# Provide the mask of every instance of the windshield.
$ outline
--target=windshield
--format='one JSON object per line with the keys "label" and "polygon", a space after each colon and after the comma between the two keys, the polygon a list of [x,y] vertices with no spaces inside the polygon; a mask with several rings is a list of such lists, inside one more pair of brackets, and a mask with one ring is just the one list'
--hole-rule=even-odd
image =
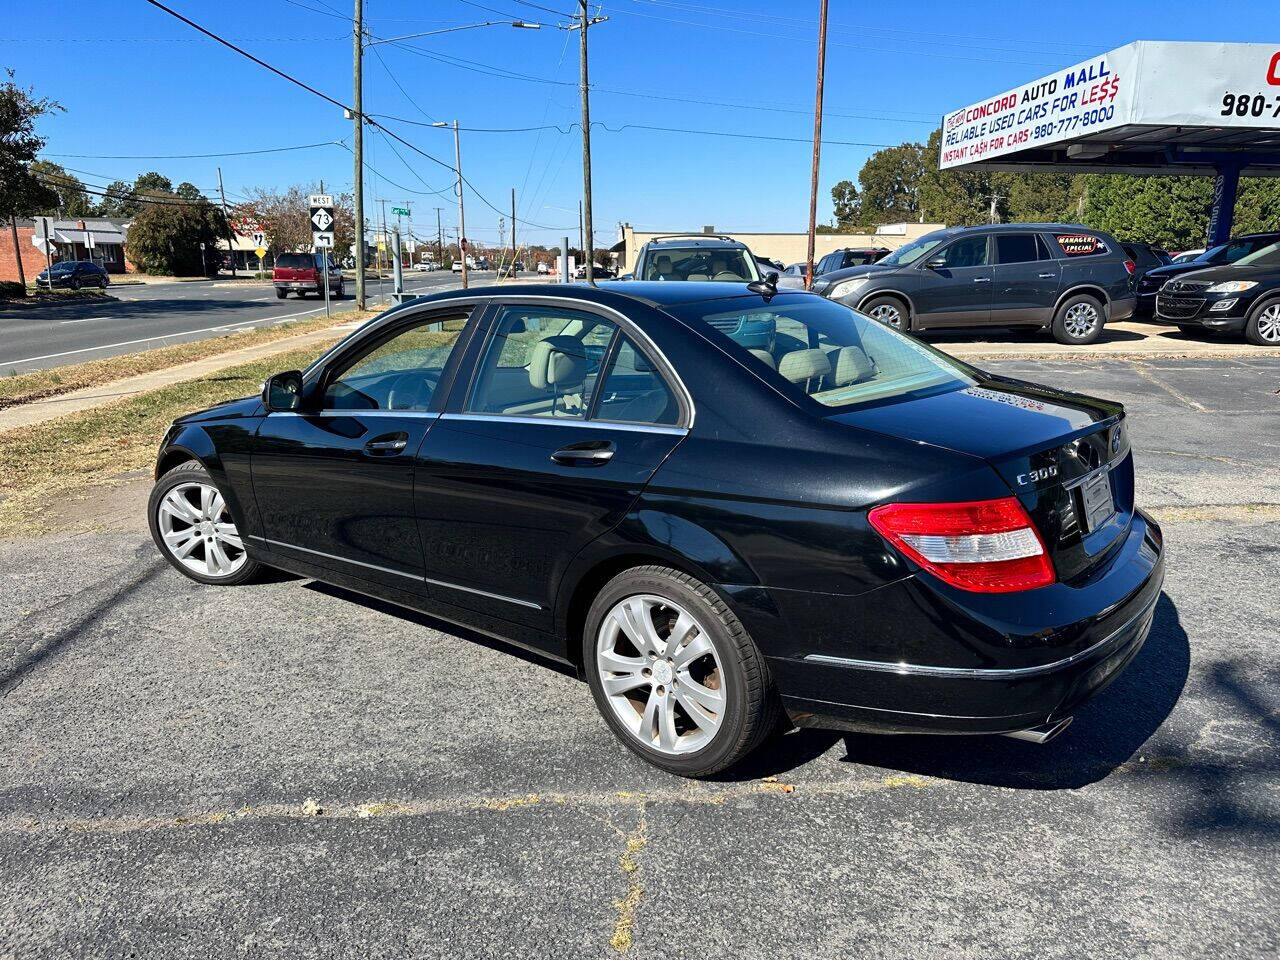
{"label": "windshield", "polygon": [[279,255],[276,261],[276,266],[282,268],[299,270],[312,269],[316,267],[316,263],[312,255],[307,254],[288,253]]}
{"label": "windshield", "polygon": [[1260,238],[1245,238],[1234,240],[1208,251],[1195,262],[1205,262],[1215,264],[1232,264],[1244,257],[1272,244],[1274,240],[1258,237]]}
{"label": "windshield", "polygon": [[878,263],[889,265],[909,265],[922,257],[942,242],[946,237],[936,234],[930,234],[898,249]]}
{"label": "windshield", "polygon": [[64,261],[53,264],[52,269],[53,272],[68,272],[73,270],[75,266],[75,261]]}
{"label": "windshield", "polygon": [[1261,248],[1250,254],[1244,256],[1234,262],[1239,266],[1254,265],[1268,266],[1280,265],[1280,241]]}
{"label": "windshield", "polygon": [[943,354],[837,302],[816,296],[778,297],[771,305],[749,298],[686,304],[670,309],[684,321],[705,330],[741,362],[786,395],[802,394],[828,407],[837,408],[897,397],[925,395],[975,385],[975,381],[962,366]]}
{"label": "windshield", "polygon": [[748,282],[759,278],[754,262],[745,249],[731,248],[710,249],[701,247],[682,248],[663,246],[650,252],[646,259],[644,275],[642,279],[664,281],[707,281]]}

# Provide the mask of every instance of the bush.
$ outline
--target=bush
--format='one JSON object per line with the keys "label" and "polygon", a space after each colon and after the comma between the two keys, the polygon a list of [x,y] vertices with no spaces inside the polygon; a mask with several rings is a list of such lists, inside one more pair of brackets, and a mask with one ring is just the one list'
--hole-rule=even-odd
{"label": "bush", "polygon": [[0,300],[12,300],[24,298],[27,294],[26,290],[23,284],[15,281],[0,281]]}

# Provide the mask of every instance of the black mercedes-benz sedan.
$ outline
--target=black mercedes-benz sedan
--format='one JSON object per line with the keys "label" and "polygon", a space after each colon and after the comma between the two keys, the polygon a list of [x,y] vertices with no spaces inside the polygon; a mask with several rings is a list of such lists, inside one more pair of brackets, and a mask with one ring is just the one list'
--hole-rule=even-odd
{"label": "black mercedes-benz sedan", "polygon": [[273,375],[260,395],[180,418],[162,440],[148,515],[155,542],[174,568],[203,584],[241,584],[271,566],[411,607],[570,664],[587,681],[606,723],[625,745],[663,769],[687,776],[711,775],[745,756],[779,722],[884,733],[1005,734],[1042,742],[1063,729],[1077,706],[1106,686],[1137,653],[1147,635],[1163,579],[1162,533],[1134,503],[1134,465],[1120,404],[989,375],[822,296],[754,284],[630,282],[591,287],[546,285],[453,291],[408,302],[367,323],[303,370]]}

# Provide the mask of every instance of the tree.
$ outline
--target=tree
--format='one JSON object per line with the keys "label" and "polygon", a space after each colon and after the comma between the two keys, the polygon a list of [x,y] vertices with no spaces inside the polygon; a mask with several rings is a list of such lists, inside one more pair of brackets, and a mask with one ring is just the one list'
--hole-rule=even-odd
{"label": "tree", "polygon": [[[260,228],[267,234],[270,249],[275,252],[309,251],[312,247],[312,230],[309,218],[309,188],[293,186],[283,193],[267,188],[253,188],[248,191],[249,201],[238,206],[235,221],[239,228]],[[334,252],[344,257],[355,241],[353,197],[349,194],[335,196]]]}
{"label": "tree", "polygon": [[918,143],[904,143],[899,146],[881,149],[870,156],[858,176],[861,192],[859,200],[860,218],[864,224],[873,225],[917,220],[920,212],[920,185],[924,170],[924,146]]}
{"label": "tree", "polygon": [[191,183],[184,181],[175,190],[176,195],[185,199],[195,201],[203,198],[201,191]]}
{"label": "tree", "polygon": [[138,211],[138,205],[133,199],[133,190],[130,185],[122,181],[114,181],[104,190],[104,195],[96,207],[98,216],[123,219],[133,216]]}
{"label": "tree", "polygon": [[[0,217],[12,221],[13,217],[34,215],[43,209],[51,209],[57,202],[57,193],[32,171],[31,167],[39,150],[43,148],[45,140],[34,132],[36,119],[61,107],[52,100],[35,98],[30,90],[18,87],[13,81],[14,73],[9,71],[7,81],[0,85]],[[15,229],[12,234],[20,281],[25,284],[20,250]]]}
{"label": "tree", "polygon": [[[186,201],[174,194],[153,191],[140,198],[139,209],[127,235],[126,252],[130,260],[147,273],[181,276],[199,276],[204,266],[216,268],[216,245],[226,234],[226,224],[221,212],[205,199]],[[200,244],[206,245],[203,258]]]}
{"label": "tree", "polygon": [[837,229],[842,230],[847,230],[855,228],[861,223],[861,200],[856,185],[848,179],[840,181],[832,187],[831,193]]}
{"label": "tree", "polygon": [[93,210],[88,195],[82,182],[59,165],[47,160],[37,160],[31,164],[30,170],[47,185],[52,188],[56,196],[56,201],[49,211],[54,212],[61,217],[77,219],[89,216]]}
{"label": "tree", "polygon": [[135,193],[141,194],[150,191],[156,191],[168,194],[173,193],[173,186],[170,179],[155,171],[151,171],[140,175],[136,178],[133,189]]}

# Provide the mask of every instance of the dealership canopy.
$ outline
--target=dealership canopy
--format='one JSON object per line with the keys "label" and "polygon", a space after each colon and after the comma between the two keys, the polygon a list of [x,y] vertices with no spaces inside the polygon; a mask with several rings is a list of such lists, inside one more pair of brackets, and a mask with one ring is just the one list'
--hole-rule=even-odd
{"label": "dealership canopy", "polygon": [[977,166],[993,170],[1021,172],[1091,172],[1212,175],[1217,177],[1209,242],[1223,242],[1229,235],[1237,182],[1242,170],[1251,176],[1280,176],[1280,45],[1138,41],[1097,56],[945,115],[939,161],[943,169]]}

